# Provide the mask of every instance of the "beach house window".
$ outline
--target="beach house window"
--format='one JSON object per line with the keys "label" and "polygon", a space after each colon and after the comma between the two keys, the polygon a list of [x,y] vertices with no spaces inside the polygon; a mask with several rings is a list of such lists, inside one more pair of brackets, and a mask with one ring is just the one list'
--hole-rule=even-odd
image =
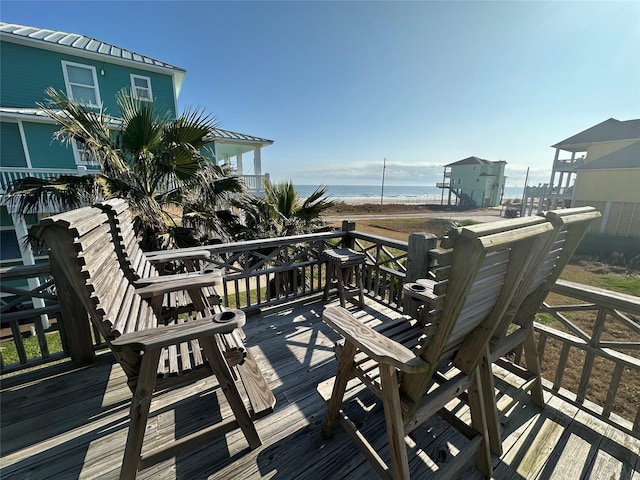
{"label": "beach house window", "polygon": [[83,144],[73,139],[72,143],[76,165],[99,165],[94,155],[90,152],[85,149]]}
{"label": "beach house window", "polygon": [[0,259],[3,261],[16,261],[21,259],[21,254],[18,241],[15,230],[10,227],[3,227],[0,231],[0,241],[2,245],[2,249],[0,251]]}
{"label": "beach house window", "polygon": [[132,94],[134,98],[147,101],[152,101],[153,99],[151,85],[151,79],[148,77],[131,74],[131,80]]}
{"label": "beach house window", "polygon": [[70,98],[87,105],[97,107],[101,104],[96,71],[93,66],[84,65],[66,61],[62,61],[63,71],[66,86],[67,94]]}

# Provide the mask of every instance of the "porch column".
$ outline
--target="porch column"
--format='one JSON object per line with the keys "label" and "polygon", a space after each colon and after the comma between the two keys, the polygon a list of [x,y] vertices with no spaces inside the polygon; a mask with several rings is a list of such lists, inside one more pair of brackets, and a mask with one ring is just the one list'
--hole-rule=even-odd
{"label": "porch column", "polygon": [[262,175],[261,162],[261,147],[255,147],[254,150],[254,173],[257,177]]}
{"label": "porch column", "polygon": [[243,173],[243,164],[242,153],[238,153],[236,156],[237,169],[237,173],[240,175],[244,174]]}
{"label": "porch column", "polygon": [[[35,259],[30,245],[24,241],[28,233],[26,222],[23,215],[17,212],[13,206],[7,205],[9,211],[12,219],[17,239],[23,265],[35,265]],[[38,278],[28,278],[27,281],[29,289],[34,290],[40,286],[40,282]],[[50,325],[48,315],[44,314],[39,316],[43,330],[49,329]],[[40,298],[32,298],[33,308],[44,308],[45,304],[44,299]]]}

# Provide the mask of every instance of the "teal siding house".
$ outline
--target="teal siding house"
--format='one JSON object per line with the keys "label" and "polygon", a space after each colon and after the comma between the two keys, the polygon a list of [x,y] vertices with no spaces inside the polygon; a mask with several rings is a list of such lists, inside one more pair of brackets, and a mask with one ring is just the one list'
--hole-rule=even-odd
{"label": "teal siding house", "polygon": [[491,161],[472,156],[444,166],[443,182],[436,185],[443,189],[443,198],[444,191],[448,189],[448,205],[457,204],[467,207],[494,207],[500,205],[504,191],[505,181],[505,161]]}
{"label": "teal siding house", "polygon": [[[77,145],[67,146],[52,138],[58,127],[36,104],[45,100],[45,88],[52,87],[66,92],[69,97],[96,107],[103,105],[108,114],[117,115],[116,93],[124,88],[130,89],[137,98],[154,101],[157,106],[175,118],[177,114],[177,102],[187,71],[178,67],[84,35],[0,22],[0,194],[11,180],[28,176],[44,178],[61,174],[84,175],[100,167],[91,162]],[[214,162],[230,165],[242,176],[250,189],[259,190],[262,182],[261,148],[274,143],[270,140],[218,129],[210,134],[215,154]],[[28,223],[37,221],[37,217],[24,219],[11,209],[11,205],[1,205],[0,210],[1,259],[2,266],[34,262],[33,255],[18,240],[26,234]],[[253,168],[248,169],[253,175],[244,175],[243,154],[253,153]]]}

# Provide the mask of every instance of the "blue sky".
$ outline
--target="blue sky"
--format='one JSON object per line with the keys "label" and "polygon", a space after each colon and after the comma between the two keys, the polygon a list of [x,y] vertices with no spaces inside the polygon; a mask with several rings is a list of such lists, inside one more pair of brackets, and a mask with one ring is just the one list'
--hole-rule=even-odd
{"label": "blue sky", "polygon": [[530,170],[529,185],[548,181],[554,153],[553,144],[611,117],[621,120],[640,118],[640,2],[481,2],[355,2],[61,1],[1,0],[0,17],[3,21],[84,34],[185,68],[187,72],[178,106],[199,106],[215,116],[222,128],[273,139],[275,144],[263,150],[263,169],[276,181],[291,179],[297,184],[380,184],[383,158],[387,159],[385,182],[390,185],[432,185],[442,177],[443,165],[473,155],[490,160],[507,160],[507,186],[522,186],[527,166]]}

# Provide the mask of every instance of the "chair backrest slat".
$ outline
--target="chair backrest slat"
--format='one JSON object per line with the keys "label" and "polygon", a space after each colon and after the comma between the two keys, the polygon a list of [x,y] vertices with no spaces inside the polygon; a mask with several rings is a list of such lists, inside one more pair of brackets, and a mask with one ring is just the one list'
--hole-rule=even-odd
{"label": "chair backrest slat", "polygon": [[548,212],[543,216],[554,226],[553,238],[546,250],[539,253],[542,258],[531,282],[520,287],[514,295],[514,301],[519,307],[503,317],[501,324],[496,328],[492,342],[498,341],[506,335],[510,325],[514,323],[525,325],[532,321],[539,308],[571,257],[574,253],[592,221],[600,217],[600,213],[594,207],[580,207]]}
{"label": "chair backrest slat", "polygon": [[143,324],[146,328],[157,326],[157,320],[150,305],[135,293],[135,287],[129,282],[120,266],[120,261],[113,244],[110,221],[106,215],[96,208],[86,207],[82,209],[54,216],[42,221],[38,229],[51,249],[53,255],[62,261],[67,278],[72,279],[76,292],[101,334],[109,341],[124,333],[135,331]]}
{"label": "chair backrest slat", "polygon": [[95,205],[101,209],[108,217],[113,231],[117,234],[116,250],[124,272],[131,282],[135,282],[143,278],[155,277],[159,276],[159,272],[148,260],[145,254],[139,245],[137,236],[133,228],[133,218],[127,202],[122,199],[111,199]]}

